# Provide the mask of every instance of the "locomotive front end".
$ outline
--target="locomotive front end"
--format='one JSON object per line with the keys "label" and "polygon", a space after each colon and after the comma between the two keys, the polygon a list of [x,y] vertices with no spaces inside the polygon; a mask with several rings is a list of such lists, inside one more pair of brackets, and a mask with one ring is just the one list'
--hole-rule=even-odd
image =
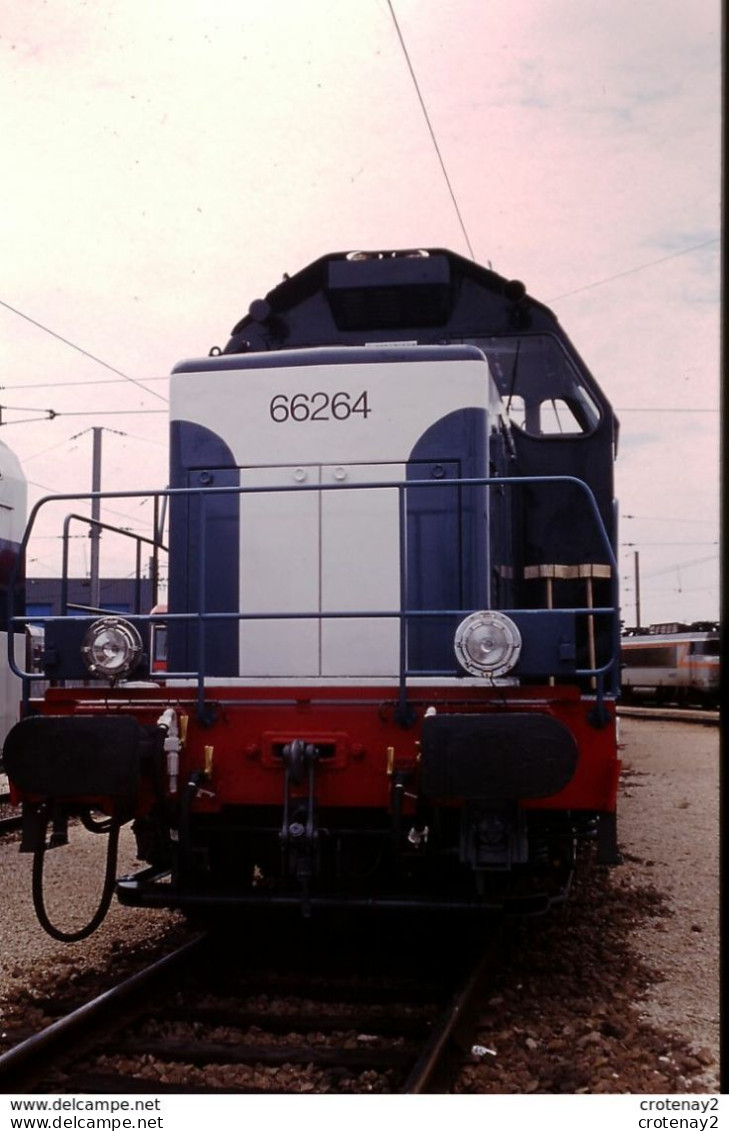
{"label": "locomotive front end", "polygon": [[146,618],[78,617],[46,625],[46,656],[58,682],[9,736],[5,758],[26,812],[25,849],[43,852],[42,812],[98,804],[118,824],[131,820],[144,870],[115,884],[123,902],[203,911],[239,907],[394,907],[542,910],[566,895],[579,837],[597,839],[599,860],[617,863],[615,803],[619,770],[615,729],[618,624],[612,467],[616,427],[610,407],[551,314],[520,287],[445,251],[325,257],[254,304],[223,352],[177,365],[171,378],[171,474],[169,499],[169,597],[151,619],[168,640],[164,664],[152,662]]}

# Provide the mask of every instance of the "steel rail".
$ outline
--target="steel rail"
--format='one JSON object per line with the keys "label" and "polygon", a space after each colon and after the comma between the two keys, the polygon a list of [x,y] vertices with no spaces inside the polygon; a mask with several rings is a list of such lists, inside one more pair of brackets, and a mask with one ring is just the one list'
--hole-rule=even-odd
{"label": "steel rail", "polygon": [[494,969],[501,941],[500,931],[495,939],[468,975],[443,1012],[421,1054],[399,1090],[401,1094],[440,1094],[448,1092],[449,1087],[463,1063],[467,1035],[472,1029],[475,1018],[489,975]]}
{"label": "steel rail", "polygon": [[55,1057],[61,1052],[67,1054],[75,1043],[108,1019],[118,1009],[129,1002],[134,995],[190,958],[206,942],[207,935],[200,935],[103,993],[9,1050],[0,1057],[0,1092],[17,1093],[28,1089],[31,1083],[40,1079],[49,1071]]}
{"label": "steel rail", "polygon": [[622,706],[619,702],[616,709],[617,716],[625,718],[641,718],[655,721],[658,720],[685,723],[697,723],[712,726],[719,726],[721,719],[721,712],[717,710],[692,707]]}

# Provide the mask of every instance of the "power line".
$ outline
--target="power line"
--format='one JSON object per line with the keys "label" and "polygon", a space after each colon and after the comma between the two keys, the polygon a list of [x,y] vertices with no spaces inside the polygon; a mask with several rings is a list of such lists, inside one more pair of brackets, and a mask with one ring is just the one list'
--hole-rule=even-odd
{"label": "power line", "polygon": [[675,252],[656,260],[631,268],[594,282],[556,296],[545,301],[552,303],[560,300],[606,284],[650,268],[657,266],[674,259],[703,249],[719,242],[719,238],[717,237],[697,245]]}
{"label": "power line", "polygon": [[156,392],[148,389],[140,382],[104,361],[65,337],[1,299],[0,305],[43,331],[73,349],[127,381],[132,383],[144,392],[166,402],[167,398]]}
{"label": "power line", "polygon": [[[162,447],[168,447],[163,442],[131,434],[125,431],[106,427],[102,430],[109,434],[117,436],[126,439],[149,443]],[[86,428],[80,432],[76,433],[69,437],[67,442],[72,442],[88,434],[93,432],[93,428]],[[153,410],[158,412],[163,410]]]}
{"label": "power line", "polygon": [[24,456],[23,461],[24,465],[31,461],[59,448],[73,441],[74,437],[69,437],[58,442],[39,452],[34,453],[28,456]]}
{"label": "power line", "polygon": [[167,449],[168,446],[165,442],[133,434],[123,432],[118,434],[132,440],[150,444]]}
{"label": "power line", "polygon": [[391,0],[387,0],[389,10],[420,104],[441,168],[457,217],[471,257],[474,263],[476,258],[445,164],[417,78],[410,57],[393,5]]}
{"label": "power line", "polygon": [[[80,436],[84,435],[84,432],[73,435],[55,443],[39,452],[35,452],[28,456],[24,456],[23,461],[24,465],[33,460],[41,457],[59,448],[72,443]],[[129,439],[141,441],[162,447],[168,447],[164,442],[151,439],[115,430],[108,429],[108,431],[112,431],[119,435]]]}
{"label": "power line", "polygon": [[[50,500],[57,494],[57,488],[52,487],[34,480],[27,480],[28,485],[39,489],[48,493]],[[127,519],[130,521],[134,521],[140,517],[132,515],[127,512],[122,512],[106,505],[106,500],[104,499],[106,513],[110,513]],[[84,491],[78,491],[79,502],[85,504],[89,502],[88,497],[88,493]],[[137,504],[140,508],[148,502],[148,498],[144,498]],[[116,500],[123,501],[123,495]]]}
{"label": "power line", "polygon": [[665,567],[659,570],[656,570],[644,575],[645,578],[652,578],[693,566],[703,564],[717,560],[718,556],[715,554],[707,557],[674,563],[670,566]]}
{"label": "power line", "polygon": [[[11,391],[50,388],[58,389],[71,387],[94,386],[123,383],[132,378],[117,379],[113,378],[105,380],[93,380],[50,382],[44,382],[28,384],[8,385],[0,385],[0,391]],[[169,381],[169,375],[143,378],[145,382],[162,381]],[[144,391],[152,392],[145,387]]]}
{"label": "power line", "polygon": [[[150,409],[107,410],[103,409],[65,412],[48,409],[25,408],[17,406],[0,405],[0,426],[6,426],[27,423],[39,423],[54,420],[58,418],[85,417],[90,417],[98,418],[104,416],[137,415],[153,415],[162,414],[167,415],[167,409],[156,410]],[[2,418],[3,411],[31,411],[42,415],[9,421]]]}
{"label": "power line", "polygon": [[167,409],[154,410],[152,409],[141,409],[133,410],[97,410],[91,411],[57,412],[53,415],[57,417],[85,417],[90,416],[94,417],[103,416],[134,415],[167,415]]}

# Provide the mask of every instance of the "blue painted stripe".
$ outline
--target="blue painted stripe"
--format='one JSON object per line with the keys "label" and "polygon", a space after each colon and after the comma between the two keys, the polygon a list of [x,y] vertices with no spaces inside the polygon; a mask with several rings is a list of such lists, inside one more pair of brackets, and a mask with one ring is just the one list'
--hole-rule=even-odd
{"label": "blue painted stripe", "polygon": [[[475,609],[488,605],[486,489],[482,487],[435,487],[412,489],[407,492],[407,607],[415,609]],[[484,409],[466,407],[435,421],[414,446],[407,464],[407,481],[432,479],[438,483],[451,479],[475,478],[487,476],[486,413]],[[431,619],[413,618],[408,624],[408,667],[411,672],[441,670],[454,664],[453,639],[456,623],[451,619],[439,617]]]}
{"label": "blue painted stripe", "polygon": [[[240,498],[236,493],[206,496],[170,497],[170,547],[169,612],[237,612],[239,608],[240,536]],[[225,442],[209,429],[189,422],[173,421],[171,425],[171,466],[170,481],[172,487],[215,487],[238,486],[240,477],[234,455]],[[228,676],[237,674],[239,662],[239,629],[237,620],[206,623],[203,651],[205,672],[210,675]],[[184,671],[200,668],[198,649],[200,635],[198,625],[169,622],[169,662],[171,670]]]}

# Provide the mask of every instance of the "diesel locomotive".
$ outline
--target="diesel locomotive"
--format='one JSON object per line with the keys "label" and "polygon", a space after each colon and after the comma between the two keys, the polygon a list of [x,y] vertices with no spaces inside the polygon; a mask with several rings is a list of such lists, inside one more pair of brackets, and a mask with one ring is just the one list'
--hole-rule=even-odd
{"label": "diesel locomotive", "polygon": [[[79,817],[110,836],[104,906],[115,892],[125,905],[179,907],[191,914],[293,906],[308,916],[321,907],[544,910],[567,893],[579,839],[595,839],[600,862],[617,863],[616,798],[619,773],[615,718],[620,646],[613,467],[619,428],[611,406],[552,312],[522,286],[447,250],[329,253],[254,301],[223,349],[175,365],[170,380],[170,487],[153,495],[169,523],[154,552],[167,555],[169,587],[165,606],[127,618],[98,606],[43,620],[45,694],[34,698],[28,672],[15,665],[26,687],[22,717],[5,742],[5,764],[25,817],[20,851],[35,853],[39,878],[49,843],[62,853],[67,821]],[[141,870],[118,878],[113,857],[118,827],[131,821]],[[78,938],[92,928],[70,934],[48,922],[37,881],[40,920],[59,937]],[[43,505],[31,512],[25,546]]]}

